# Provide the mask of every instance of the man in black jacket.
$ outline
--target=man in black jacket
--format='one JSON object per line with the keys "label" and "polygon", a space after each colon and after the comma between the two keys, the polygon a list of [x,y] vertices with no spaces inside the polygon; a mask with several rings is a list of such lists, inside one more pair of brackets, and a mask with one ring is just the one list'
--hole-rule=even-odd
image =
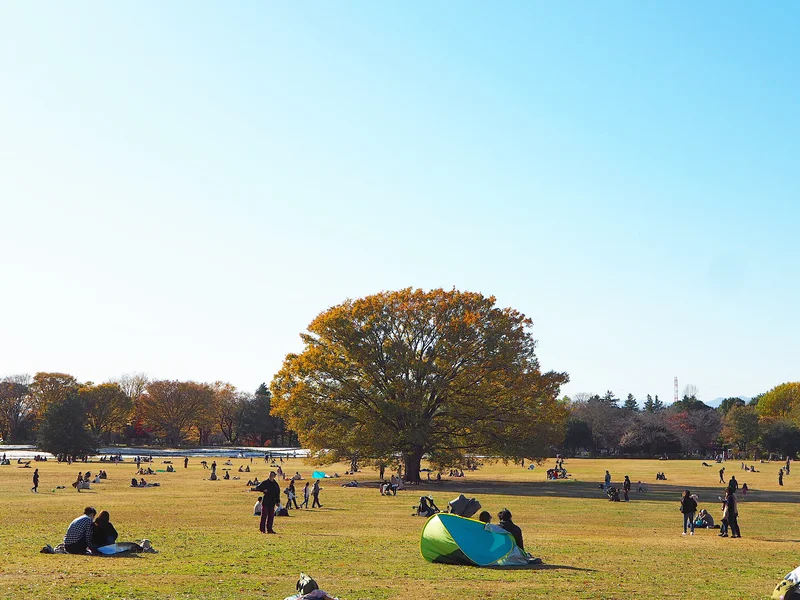
{"label": "man in black jacket", "polygon": [[277,533],[273,529],[273,525],[275,513],[275,505],[280,501],[280,487],[275,479],[276,473],[272,471],[267,479],[257,486],[256,490],[263,493],[262,508],[260,524],[260,532],[274,534]]}
{"label": "man in black jacket", "polygon": [[498,515],[500,527],[509,532],[513,536],[518,547],[524,551],[523,537],[521,530],[512,520],[512,513],[507,509],[502,509]]}

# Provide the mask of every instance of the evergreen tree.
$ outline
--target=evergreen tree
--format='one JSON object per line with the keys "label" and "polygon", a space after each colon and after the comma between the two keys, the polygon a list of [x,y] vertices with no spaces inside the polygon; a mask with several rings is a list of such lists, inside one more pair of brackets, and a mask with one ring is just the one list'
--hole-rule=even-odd
{"label": "evergreen tree", "polygon": [[38,431],[37,445],[41,450],[54,454],[65,454],[73,456],[81,456],[95,454],[98,450],[98,442],[87,426],[87,416],[85,407],[77,392],[69,392],[63,402],[54,402],[48,406]]}
{"label": "evergreen tree", "polygon": [[656,412],[665,408],[665,407],[664,403],[659,400],[658,395],[656,395],[655,398],[653,406],[654,406],[654,412]]}
{"label": "evergreen tree", "polygon": [[638,412],[639,408],[638,404],[633,394],[629,393],[624,403],[623,408],[626,410],[633,412]]}
{"label": "evergreen tree", "polygon": [[611,390],[607,390],[607,391],[602,398],[602,402],[612,405],[616,405],[619,400],[614,394]]}
{"label": "evergreen tree", "polygon": [[643,407],[645,412],[650,413],[654,413],[656,409],[655,408],[655,404],[651,395],[647,393],[647,398],[645,402]]}

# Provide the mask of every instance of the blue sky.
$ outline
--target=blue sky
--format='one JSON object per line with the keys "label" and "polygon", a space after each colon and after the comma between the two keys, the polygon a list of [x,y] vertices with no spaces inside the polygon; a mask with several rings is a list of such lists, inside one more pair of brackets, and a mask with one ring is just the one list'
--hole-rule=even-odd
{"label": "blue sky", "polygon": [[571,374],[564,391],[671,396],[673,377],[698,386],[700,398],[755,394],[800,376],[800,236],[800,151],[799,8],[796,3],[690,2],[547,5],[543,3],[307,3],[301,7],[271,3],[7,3],[0,8],[0,375],[58,369],[95,382],[136,370],[160,378],[226,380],[248,390],[272,378],[287,352],[300,350],[299,334],[318,313],[344,299],[402,287],[452,287],[489,294],[532,317],[542,366]]}

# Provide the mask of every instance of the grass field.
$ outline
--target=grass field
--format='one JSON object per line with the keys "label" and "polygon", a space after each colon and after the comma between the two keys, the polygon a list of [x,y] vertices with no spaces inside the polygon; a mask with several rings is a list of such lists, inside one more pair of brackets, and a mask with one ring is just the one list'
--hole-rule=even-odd
{"label": "grass field", "polygon": [[[546,482],[545,469],[553,460],[531,472],[514,465],[488,464],[461,480],[426,483],[388,498],[378,495],[376,472],[367,471],[356,476],[366,487],[351,489],[339,487],[347,479],[323,481],[322,509],[293,511],[291,517],[276,519],[277,536],[261,535],[251,508],[257,497],[239,480],[209,482],[197,459],[192,459],[187,470],[176,460],[176,472],[146,477],[161,484],[159,488],[129,489],[134,465],[31,463],[41,469],[40,494],[30,493],[32,469],[0,466],[1,521],[0,598],[126,598],[263,598],[281,600],[290,594],[301,570],[314,576],[322,588],[344,600],[368,599],[425,600],[551,598],[768,598],[777,581],[800,563],[800,471],[786,478],[784,488],[777,487],[778,463],[757,465],[762,473],[746,473],[729,461],[726,473],[752,489],[740,500],[741,539],[719,538],[716,531],[698,530],[694,537],[683,537],[678,502],[684,487],[700,495],[700,504],[720,520],[718,469],[702,467],[700,461],[570,460],[565,464],[575,481]],[[506,506],[523,529],[527,548],[547,564],[513,571],[427,564],[419,554],[419,534],[425,519],[410,516],[420,494],[431,492],[440,508],[460,492],[476,496],[493,515]],[[113,558],[39,554],[44,543],[59,544],[69,522],[88,505],[109,511],[122,541],[149,538],[159,553]],[[625,474],[647,486],[648,493],[632,493],[630,503],[609,503],[597,487],[607,468],[618,483]],[[79,470],[96,470],[106,468],[110,479],[79,493],[69,486]],[[309,476],[313,467],[299,459],[286,461],[284,471]],[[251,476],[265,477],[269,466],[255,459]],[[656,471],[665,471],[669,481],[655,483]],[[233,471],[250,461],[233,460]],[[325,469],[344,473],[343,464]]]}

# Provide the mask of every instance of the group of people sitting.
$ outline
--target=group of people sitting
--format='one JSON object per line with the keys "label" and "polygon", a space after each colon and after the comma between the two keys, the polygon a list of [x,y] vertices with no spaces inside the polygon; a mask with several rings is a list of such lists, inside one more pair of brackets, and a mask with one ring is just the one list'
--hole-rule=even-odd
{"label": "group of people sitting", "polygon": [[546,474],[547,480],[567,479],[568,475],[567,471],[562,467],[560,468],[552,468],[547,470]]}
{"label": "group of people sitting", "polygon": [[395,475],[393,473],[388,481],[382,481],[379,485],[379,490],[381,495],[386,496],[391,495],[396,496],[398,489],[405,489],[402,479]]}
{"label": "group of people sitting", "polygon": [[666,481],[667,479],[665,473],[662,472],[658,472],[656,476],[656,480]]}
{"label": "group of people sitting", "polygon": [[449,475],[451,477],[465,477],[464,472],[463,470],[454,469],[450,470]]}
{"label": "group of people sitting", "polygon": [[151,487],[159,487],[160,483],[157,482],[149,483],[143,478],[137,481],[136,477],[132,477],[130,487],[142,488]]}
{"label": "group of people sitting", "polygon": [[151,475],[155,474],[155,471],[151,470],[153,469],[149,467],[145,468],[139,468],[136,473],[138,475],[143,475],[148,474],[146,475]]}
{"label": "group of people sitting", "polygon": [[248,464],[244,469],[240,464],[238,471],[239,472],[250,472],[250,467]]}
{"label": "group of people sitting", "polygon": [[93,479],[90,471],[83,473],[79,472],[76,481],[71,485],[79,491],[83,489],[90,489],[90,483],[94,483],[97,484],[102,482],[102,480],[107,479],[107,474],[104,470],[100,470]]}

